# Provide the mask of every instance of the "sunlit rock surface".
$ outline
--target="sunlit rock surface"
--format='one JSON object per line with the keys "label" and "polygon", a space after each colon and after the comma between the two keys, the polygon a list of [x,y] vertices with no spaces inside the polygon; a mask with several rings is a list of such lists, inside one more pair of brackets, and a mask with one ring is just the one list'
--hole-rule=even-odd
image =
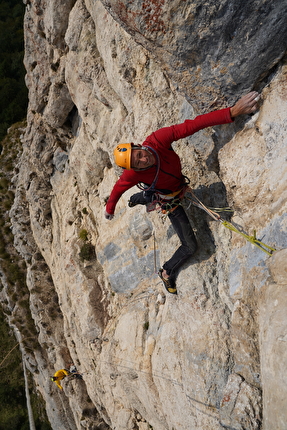
{"label": "sunlit rock surface", "polygon": [[[17,188],[11,215],[16,246],[26,263],[31,308],[41,349],[26,352],[26,362],[46,403],[47,413],[54,429],[178,430],[243,429],[286,430],[286,354],[285,269],[287,241],[286,205],[287,147],[286,134],[287,100],[286,67],[283,59],[286,48],[286,2],[272,2],[136,1],[37,1],[26,2],[25,29],[25,62],[29,92],[28,126],[23,140],[24,150],[14,182]],[[182,159],[183,173],[189,177],[197,196],[208,206],[219,207],[230,205],[235,211],[232,221],[251,236],[255,229],[258,238],[278,250],[272,257],[186,201],[185,205],[199,242],[199,251],[180,273],[178,279],[178,296],[166,296],[156,272],[178,245],[178,240],[167,219],[154,212],[147,214],[144,207],[127,208],[128,197],[137,189],[130,190],[119,201],[114,219],[109,222],[103,216],[106,200],[120,172],[113,163],[113,147],[120,142],[141,143],[152,131],[231,103],[253,88],[262,92],[259,113],[236,120],[234,124],[204,130],[173,145]],[[50,375],[73,362],[83,373],[83,380],[64,381],[62,392],[49,379]]]}

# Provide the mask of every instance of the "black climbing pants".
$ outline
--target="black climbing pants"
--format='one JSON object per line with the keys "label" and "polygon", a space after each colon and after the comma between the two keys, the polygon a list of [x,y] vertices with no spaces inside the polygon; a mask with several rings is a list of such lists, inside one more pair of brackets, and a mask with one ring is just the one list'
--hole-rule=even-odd
{"label": "black climbing pants", "polygon": [[181,242],[180,246],[173,255],[168,261],[164,263],[163,267],[166,271],[168,275],[172,278],[176,277],[178,271],[181,266],[196,252],[197,248],[197,242],[193,231],[187,216],[182,206],[180,204],[174,211],[168,214],[170,220],[174,229],[178,236]]}
{"label": "black climbing pants", "polygon": [[[180,267],[196,252],[197,248],[197,242],[193,231],[185,211],[181,205],[178,205],[173,211],[168,214],[171,223],[181,242],[180,246],[173,255],[168,261],[164,263],[163,268],[171,278],[175,278]],[[146,205],[150,202],[142,191],[131,196],[129,203],[129,206],[132,207],[139,204]],[[164,204],[162,208],[165,208]],[[172,204],[172,202],[168,205]]]}

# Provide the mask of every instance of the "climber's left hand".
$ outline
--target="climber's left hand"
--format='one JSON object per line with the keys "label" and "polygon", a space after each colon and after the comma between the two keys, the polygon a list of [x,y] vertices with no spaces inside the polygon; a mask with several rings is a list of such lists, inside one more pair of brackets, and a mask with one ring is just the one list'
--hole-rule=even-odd
{"label": "climber's left hand", "polygon": [[254,113],[258,108],[258,102],[260,98],[261,97],[259,93],[255,91],[252,91],[244,96],[239,100],[237,101],[235,105],[230,108],[230,113],[232,118],[234,118],[240,115]]}

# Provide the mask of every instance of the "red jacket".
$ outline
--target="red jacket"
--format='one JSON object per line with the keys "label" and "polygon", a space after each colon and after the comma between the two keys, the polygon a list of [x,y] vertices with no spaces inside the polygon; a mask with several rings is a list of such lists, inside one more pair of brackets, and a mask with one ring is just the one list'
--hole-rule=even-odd
{"label": "red jacket", "polygon": [[[206,114],[197,116],[194,120],[186,120],[184,123],[162,128],[154,132],[143,142],[142,146],[152,147],[158,154],[160,161],[160,169],[157,182],[154,187],[158,190],[162,190],[162,194],[168,194],[179,190],[183,184],[183,176],[181,170],[181,164],[179,156],[175,153],[171,145],[173,142],[191,135],[202,129],[211,126],[233,122],[230,113],[230,108],[225,109],[219,110]],[[122,194],[130,188],[142,182],[147,185],[151,185],[155,177],[158,168],[155,165],[144,171],[124,170],[122,174],[114,186],[106,206],[106,213],[113,214],[117,203]]]}

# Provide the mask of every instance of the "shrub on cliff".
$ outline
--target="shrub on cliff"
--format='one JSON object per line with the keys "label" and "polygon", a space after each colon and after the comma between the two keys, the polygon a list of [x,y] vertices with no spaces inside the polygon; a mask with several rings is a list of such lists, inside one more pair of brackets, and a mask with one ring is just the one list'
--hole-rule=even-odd
{"label": "shrub on cliff", "polygon": [[84,260],[89,261],[93,260],[95,257],[95,250],[94,246],[90,243],[86,243],[81,247],[79,255],[81,260],[84,261]]}

